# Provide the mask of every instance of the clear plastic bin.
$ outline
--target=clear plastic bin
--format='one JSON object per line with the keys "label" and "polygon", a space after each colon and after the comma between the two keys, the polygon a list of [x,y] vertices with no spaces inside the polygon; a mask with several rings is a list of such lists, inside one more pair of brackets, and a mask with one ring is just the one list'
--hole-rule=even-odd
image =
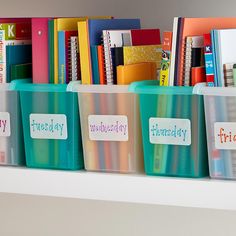
{"label": "clear plastic bin", "polygon": [[23,85],[19,84],[20,96],[22,112],[25,144],[26,156],[26,164],[28,167],[72,170],[81,169],[83,168],[83,156],[78,106],[78,101],[77,94],[70,91],[70,85],[62,84],[27,84]]}
{"label": "clear plastic bin", "polygon": [[208,150],[209,162],[210,176],[213,178],[236,179],[236,88],[209,87],[204,87],[206,88],[202,88],[201,92],[204,96],[205,111],[206,117],[207,138],[208,144]]}
{"label": "clear plastic bin", "polygon": [[141,136],[141,131],[139,115],[139,103],[137,95],[128,91],[128,86],[124,85],[79,85],[74,87],[74,91],[78,91],[79,106],[84,154],[85,169],[91,171],[101,171],[127,173],[131,173],[144,172],[143,167],[143,156]]}
{"label": "clear plastic bin", "polygon": [[[15,87],[15,81],[7,84],[0,84],[0,165],[4,165],[17,166],[25,165],[25,159],[24,144],[22,123],[21,114],[20,102],[19,93]],[[22,82],[26,80],[21,80]]]}
{"label": "clear plastic bin", "polygon": [[151,175],[173,176],[182,177],[203,177],[208,175],[208,170],[207,149],[205,123],[203,101],[203,96],[193,94],[193,87],[170,87],[158,86],[158,81],[144,81],[131,84],[130,90],[135,91],[140,96],[140,112],[141,116],[142,132],[144,151],[144,164],[146,174]]}

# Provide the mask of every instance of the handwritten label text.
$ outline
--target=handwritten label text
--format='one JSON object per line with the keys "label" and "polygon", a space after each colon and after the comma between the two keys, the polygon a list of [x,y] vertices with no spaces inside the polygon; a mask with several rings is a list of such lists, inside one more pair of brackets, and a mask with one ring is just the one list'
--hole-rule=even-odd
{"label": "handwritten label text", "polygon": [[11,135],[10,126],[10,114],[7,112],[0,112],[0,137],[9,137]]}
{"label": "handwritten label text", "polygon": [[90,140],[105,141],[128,141],[128,121],[127,116],[119,115],[90,115],[88,116],[89,136]]}
{"label": "handwritten label text", "polygon": [[63,114],[30,114],[30,132],[31,138],[38,139],[67,139],[67,119],[65,115]]}
{"label": "handwritten label text", "polygon": [[236,122],[217,122],[215,123],[214,124],[214,129],[215,145],[216,149],[236,149]]}
{"label": "handwritten label text", "polygon": [[163,144],[182,145],[191,145],[191,129],[190,120],[186,119],[163,118],[150,118],[149,121],[149,137],[150,143],[155,144]]}

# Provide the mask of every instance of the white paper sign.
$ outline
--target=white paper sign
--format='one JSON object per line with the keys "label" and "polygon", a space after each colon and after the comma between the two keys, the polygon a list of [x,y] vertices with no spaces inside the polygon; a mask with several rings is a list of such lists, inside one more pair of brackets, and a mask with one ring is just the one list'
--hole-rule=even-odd
{"label": "white paper sign", "polygon": [[217,149],[236,149],[236,122],[217,122],[215,123],[214,124],[214,129],[215,147]]}
{"label": "white paper sign", "polygon": [[11,135],[10,126],[10,114],[7,112],[0,112],[0,137],[9,137]]}
{"label": "white paper sign", "polygon": [[191,123],[189,119],[185,119],[165,118],[150,118],[149,121],[149,139],[150,143],[154,144],[158,144],[179,145],[187,145],[185,146],[191,145]]}
{"label": "white paper sign", "polygon": [[67,119],[66,115],[62,114],[30,114],[30,132],[31,138],[36,139],[63,139],[63,140],[67,139]]}
{"label": "white paper sign", "polygon": [[128,121],[127,116],[121,115],[89,115],[88,118],[89,136],[90,140],[99,141],[128,141]]}

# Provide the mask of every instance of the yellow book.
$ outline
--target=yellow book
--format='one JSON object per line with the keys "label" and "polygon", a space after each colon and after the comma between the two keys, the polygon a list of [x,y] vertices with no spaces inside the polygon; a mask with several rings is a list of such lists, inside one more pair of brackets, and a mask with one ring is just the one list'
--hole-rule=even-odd
{"label": "yellow book", "polygon": [[62,31],[65,30],[70,31],[74,31],[78,29],[77,26],[77,22],[80,21],[84,20],[87,18],[85,17],[79,17],[77,18],[60,18],[54,19],[54,83],[57,84],[59,83],[58,72],[58,31]]}
{"label": "yellow book", "polygon": [[92,67],[90,57],[90,47],[88,33],[88,20],[86,20],[78,22],[78,29],[79,35],[78,39],[79,43],[80,62],[81,76],[82,84],[92,84]]}
{"label": "yellow book", "polygon": [[160,45],[145,45],[143,46],[126,46],[123,48],[124,60],[124,65],[137,63],[146,62],[156,62],[157,69],[159,70],[162,57],[162,46]]}
{"label": "yellow book", "polygon": [[122,85],[126,85],[131,83],[135,81],[148,80],[153,80],[157,79],[157,69],[156,62],[142,62],[144,63],[139,63],[127,65],[123,65],[117,66],[117,84]]}

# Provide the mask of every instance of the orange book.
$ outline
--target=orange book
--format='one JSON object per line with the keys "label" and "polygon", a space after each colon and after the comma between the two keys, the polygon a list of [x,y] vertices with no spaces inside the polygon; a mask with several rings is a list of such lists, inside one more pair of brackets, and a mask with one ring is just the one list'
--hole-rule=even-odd
{"label": "orange book", "polygon": [[106,84],[105,68],[104,59],[104,50],[103,45],[98,45],[97,49],[98,51],[98,60],[99,72],[100,84]]}
{"label": "orange book", "polygon": [[182,31],[178,37],[180,37],[180,42],[179,46],[178,71],[177,78],[175,78],[180,86],[184,85],[183,84],[183,80],[184,56],[185,44],[185,40],[187,36],[201,35],[209,33],[213,29],[215,29],[236,28],[236,18],[234,17],[230,17],[226,18],[184,18],[183,20],[183,24]]}
{"label": "orange book", "polygon": [[153,80],[157,79],[157,67],[155,62],[142,62],[144,63],[140,63],[125,65],[121,65],[117,66],[117,84],[120,85],[127,85],[135,81],[148,80]]}

